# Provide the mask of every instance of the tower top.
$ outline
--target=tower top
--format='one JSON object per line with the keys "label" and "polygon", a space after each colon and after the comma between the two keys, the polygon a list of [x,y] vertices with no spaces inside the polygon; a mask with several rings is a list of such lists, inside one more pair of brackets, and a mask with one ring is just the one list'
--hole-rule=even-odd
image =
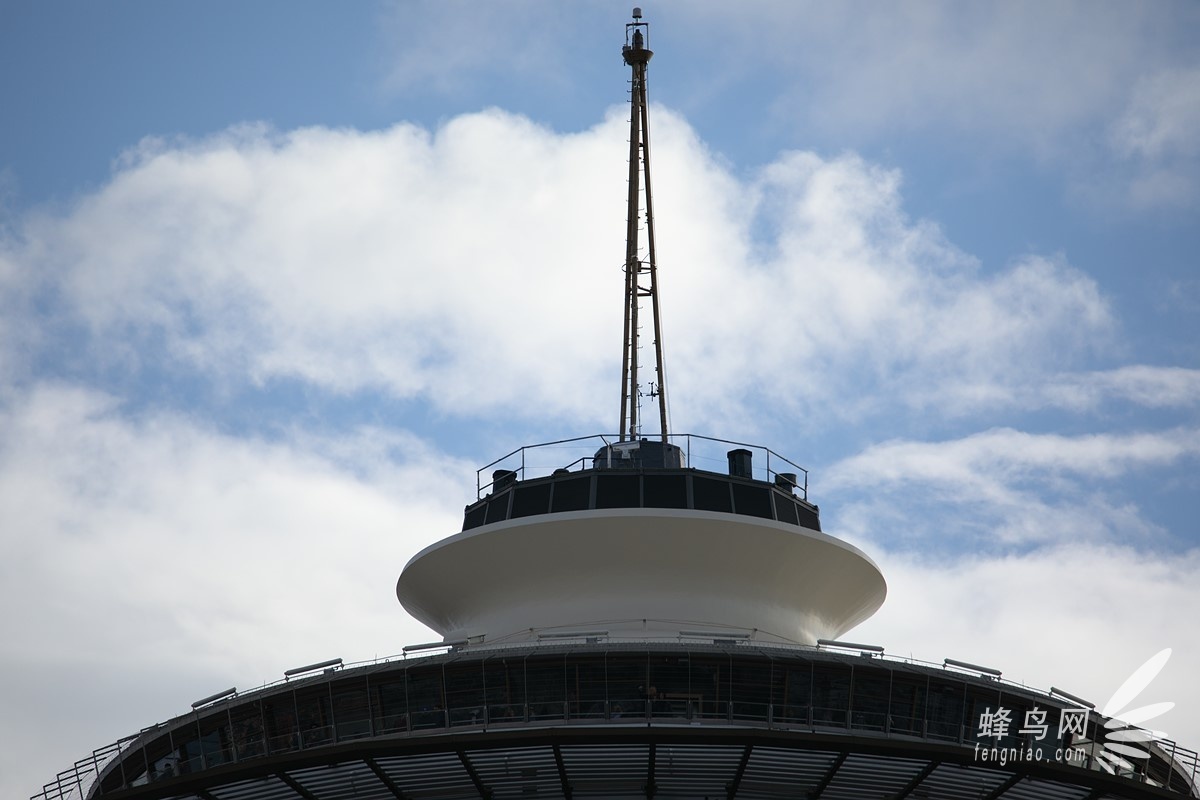
{"label": "tower top", "polygon": [[642,11],[641,7],[634,7],[632,13],[633,21],[626,24],[626,42],[622,50],[623,57],[626,63],[632,66],[638,63],[644,65],[653,56],[653,52],[648,49],[649,39],[649,28],[648,23],[642,21]]}
{"label": "tower top", "polygon": [[[646,83],[646,66],[653,54],[649,47],[649,25],[642,20],[641,8],[634,8],[632,22],[626,24],[626,40],[622,50],[623,60],[631,68],[628,176],[627,242],[625,264],[624,335],[622,365],[622,401],[619,430],[621,441],[642,438],[640,406],[643,394],[657,401],[662,442],[668,441],[668,411],[657,283],[657,272],[650,171],[650,149]],[[647,298],[652,313],[655,377],[644,394],[638,377],[641,344],[640,305]],[[644,223],[645,251],[640,238]]]}

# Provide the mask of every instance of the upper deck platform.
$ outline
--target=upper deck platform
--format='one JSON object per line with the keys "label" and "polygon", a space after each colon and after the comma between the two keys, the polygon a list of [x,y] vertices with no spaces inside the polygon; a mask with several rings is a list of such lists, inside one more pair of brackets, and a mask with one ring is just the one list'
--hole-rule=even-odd
{"label": "upper deck platform", "polygon": [[564,512],[624,508],[686,509],[743,515],[782,522],[820,531],[819,508],[808,502],[808,471],[766,447],[693,434],[670,435],[668,443],[654,438],[620,442],[616,436],[595,435],[520,447],[477,471],[477,500],[466,507],[462,531],[521,517]]}

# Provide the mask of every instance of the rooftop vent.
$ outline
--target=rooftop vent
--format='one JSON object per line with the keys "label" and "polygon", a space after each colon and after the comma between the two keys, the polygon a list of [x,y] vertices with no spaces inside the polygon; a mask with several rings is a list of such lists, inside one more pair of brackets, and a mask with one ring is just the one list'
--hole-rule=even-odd
{"label": "rooftop vent", "polygon": [[740,448],[728,451],[728,461],[729,475],[733,477],[751,479],[753,475],[752,461],[753,453],[749,450]]}

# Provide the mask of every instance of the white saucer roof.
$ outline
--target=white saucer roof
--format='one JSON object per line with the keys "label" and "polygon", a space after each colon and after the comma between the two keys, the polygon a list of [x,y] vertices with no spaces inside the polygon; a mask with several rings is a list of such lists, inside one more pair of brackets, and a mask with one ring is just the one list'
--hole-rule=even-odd
{"label": "white saucer roof", "polygon": [[672,638],[701,630],[764,641],[816,644],[817,639],[835,639],[877,611],[886,596],[886,584],[878,567],[859,549],[818,531],[767,519],[688,509],[622,508],[553,513],[498,522],[467,530],[429,546],[410,560],[397,582],[397,597],[410,614],[451,641],[468,639],[484,645],[534,640],[541,636],[573,632],[601,634],[614,638]]}

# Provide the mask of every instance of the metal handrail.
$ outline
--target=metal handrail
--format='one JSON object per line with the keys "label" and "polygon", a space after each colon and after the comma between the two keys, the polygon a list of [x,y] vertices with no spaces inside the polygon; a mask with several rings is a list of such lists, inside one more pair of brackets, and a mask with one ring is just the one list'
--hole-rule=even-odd
{"label": "metal handrail", "polygon": [[[771,458],[793,468],[798,476],[803,476],[803,480],[795,485],[806,502],[808,497],[808,470],[765,446],[697,434],[685,433],[667,435],[670,443],[684,442],[685,468],[694,468],[691,443],[693,439],[741,448],[747,448],[765,453],[767,461],[763,467],[768,480],[779,474],[779,469],[772,469]],[[552,447],[597,440],[606,446],[619,439],[618,434],[594,434],[522,446],[490,462],[477,470],[477,501],[495,484],[493,480],[484,481],[485,472],[519,455],[521,464],[514,470],[523,481],[533,476],[527,474],[530,469],[526,461],[526,453]],[[551,468],[571,471],[578,465],[581,470],[586,469],[591,456],[581,456],[567,464]]]}

